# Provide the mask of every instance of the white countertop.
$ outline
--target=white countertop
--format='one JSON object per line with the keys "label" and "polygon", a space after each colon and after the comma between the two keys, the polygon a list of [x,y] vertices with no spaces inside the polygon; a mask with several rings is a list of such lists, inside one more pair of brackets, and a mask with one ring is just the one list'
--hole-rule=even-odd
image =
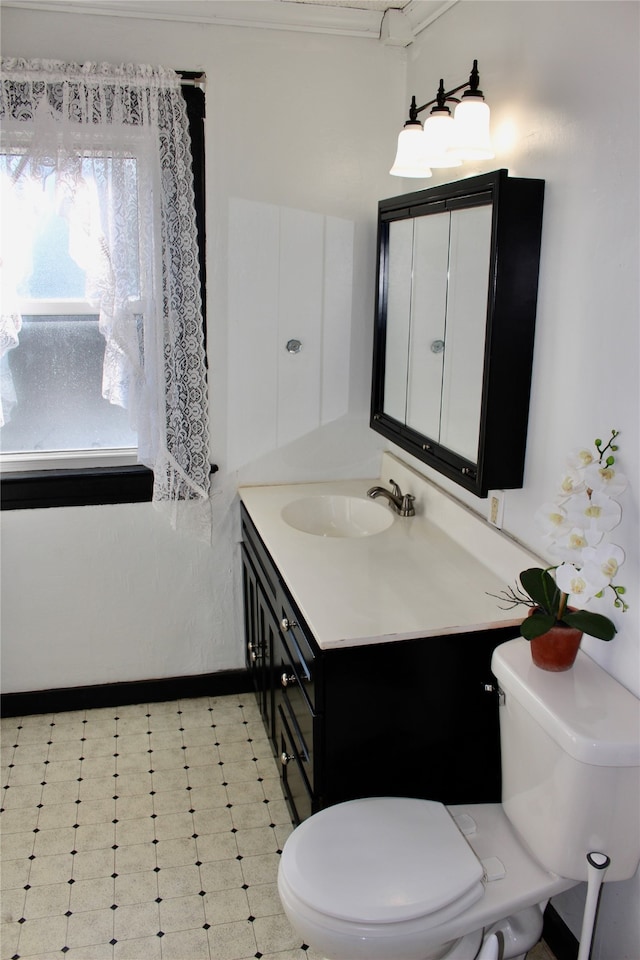
{"label": "white countertop", "polygon": [[[326,649],[466,632],[521,623],[527,610],[523,607],[504,612],[494,596],[515,580],[520,571],[541,561],[390,454],[384,454],[380,479],[241,487],[238,493],[321,649]],[[282,517],[282,509],[295,499],[314,496],[343,495],[366,499],[367,490],[376,483],[389,487],[390,475],[399,483],[403,493],[415,495],[416,517],[402,518],[395,514],[389,528],[371,536],[352,538],[315,536],[290,527]]]}

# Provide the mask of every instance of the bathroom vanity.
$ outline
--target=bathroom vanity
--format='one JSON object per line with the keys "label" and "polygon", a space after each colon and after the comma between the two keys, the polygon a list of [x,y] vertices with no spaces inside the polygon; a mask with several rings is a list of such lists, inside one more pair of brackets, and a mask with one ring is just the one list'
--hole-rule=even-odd
{"label": "bathroom vanity", "polygon": [[[501,609],[494,597],[520,570],[539,561],[391,455],[384,454],[381,479],[241,488],[243,588],[247,659],[262,715],[281,767],[283,787],[295,822],[335,802],[371,795],[402,795],[436,799],[447,803],[499,801],[501,794],[496,684],[489,667],[494,646],[518,635],[519,617]],[[416,517],[398,518],[388,505],[366,499],[366,490],[376,482],[389,486],[390,476],[416,498]]]}

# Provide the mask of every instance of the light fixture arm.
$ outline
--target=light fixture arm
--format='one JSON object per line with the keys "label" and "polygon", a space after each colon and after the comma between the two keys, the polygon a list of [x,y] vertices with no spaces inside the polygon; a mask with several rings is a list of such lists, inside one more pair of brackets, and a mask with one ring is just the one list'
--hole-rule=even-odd
{"label": "light fixture arm", "polygon": [[431,100],[419,107],[416,104],[415,96],[412,97],[409,113],[409,117],[412,122],[417,120],[419,114],[431,106],[436,105],[441,108],[443,107],[446,101],[460,102],[459,98],[455,98],[455,94],[468,88],[471,95],[480,97],[484,96],[479,88],[479,83],[480,79],[477,64],[477,60],[474,60],[472,70],[468,80],[447,92],[444,91],[443,79],[440,80],[440,84],[436,98]]}

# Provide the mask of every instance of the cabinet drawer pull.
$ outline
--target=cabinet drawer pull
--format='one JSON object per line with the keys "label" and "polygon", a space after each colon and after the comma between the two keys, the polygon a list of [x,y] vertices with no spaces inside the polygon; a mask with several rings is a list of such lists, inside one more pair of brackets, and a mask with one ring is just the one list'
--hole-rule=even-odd
{"label": "cabinet drawer pull", "polygon": [[290,629],[292,629],[298,626],[297,622],[293,620],[290,620],[286,617],[281,620],[280,625],[282,632],[285,633]]}
{"label": "cabinet drawer pull", "polygon": [[280,754],[280,761],[283,766],[287,766],[290,761],[296,760],[296,756],[288,754],[285,751]]}
{"label": "cabinet drawer pull", "polygon": [[286,672],[281,675],[281,683],[282,687],[286,687],[291,685],[295,685],[298,681],[296,676],[292,674],[287,674]]}

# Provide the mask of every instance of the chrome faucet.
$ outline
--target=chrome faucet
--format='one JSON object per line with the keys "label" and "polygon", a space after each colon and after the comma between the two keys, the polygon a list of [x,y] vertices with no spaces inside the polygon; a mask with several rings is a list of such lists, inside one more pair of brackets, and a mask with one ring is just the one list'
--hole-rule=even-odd
{"label": "chrome faucet", "polygon": [[380,496],[385,497],[394,511],[402,517],[410,517],[415,515],[414,502],[414,496],[410,494],[403,495],[397,483],[390,478],[391,491],[381,486],[374,486],[367,491],[367,496],[374,499]]}

